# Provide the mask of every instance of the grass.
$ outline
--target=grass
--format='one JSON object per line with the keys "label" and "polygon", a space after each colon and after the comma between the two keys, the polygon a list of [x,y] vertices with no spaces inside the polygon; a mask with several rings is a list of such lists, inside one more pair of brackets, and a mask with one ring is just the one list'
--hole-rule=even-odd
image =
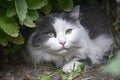
{"label": "grass", "polygon": [[[74,70],[70,73],[67,73],[65,74],[62,69],[51,67],[44,66],[40,66],[41,68],[50,69],[54,72],[49,72],[42,76],[40,76],[36,71],[35,73],[37,77],[35,80],[47,80],[51,80],[52,76],[54,76],[59,75],[62,80],[73,80],[80,76],[83,76],[85,71],[85,64],[80,64],[78,67],[80,68],[77,70],[72,69]],[[35,79],[33,79],[29,76],[25,76],[23,80],[33,80]],[[37,66],[38,66],[35,62],[34,66],[35,70],[37,70]],[[82,80],[88,80],[89,78],[93,78],[91,77],[87,78]]]}

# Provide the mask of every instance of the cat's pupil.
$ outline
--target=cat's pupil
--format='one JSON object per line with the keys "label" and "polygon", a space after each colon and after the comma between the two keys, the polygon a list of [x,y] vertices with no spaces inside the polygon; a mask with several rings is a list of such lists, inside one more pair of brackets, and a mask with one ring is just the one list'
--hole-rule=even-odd
{"label": "cat's pupil", "polygon": [[65,33],[67,34],[71,34],[72,33],[72,29],[68,29],[68,31],[67,29]]}
{"label": "cat's pupil", "polygon": [[54,37],[56,35],[52,32],[49,32],[48,35],[50,37]]}

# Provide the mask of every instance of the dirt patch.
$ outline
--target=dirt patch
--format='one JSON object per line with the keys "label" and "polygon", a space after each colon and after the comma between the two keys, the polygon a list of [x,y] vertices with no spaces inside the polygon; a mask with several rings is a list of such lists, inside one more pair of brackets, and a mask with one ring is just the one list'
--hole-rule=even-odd
{"label": "dirt patch", "polygon": [[[35,69],[34,65],[18,64],[19,65],[9,66],[7,67],[9,68],[1,70],[0,73],[0,80],[40,80],[41,77],[46,75],[55,74],[53,75],[52,75],[50,80],[62,80],[61,76],[60,76],[58,71],[59,69],[52,67],[40,66],[38,65]],[[83,75],[80,75],[74,78],[73,80],[120,80],[120,78],[111,76],[110,74],[105,74],[101,73],[100,68],[98,67],[94,67],[90,68],[91,67],[87,68]],[[65,75],[67,75],[66,73]]]}

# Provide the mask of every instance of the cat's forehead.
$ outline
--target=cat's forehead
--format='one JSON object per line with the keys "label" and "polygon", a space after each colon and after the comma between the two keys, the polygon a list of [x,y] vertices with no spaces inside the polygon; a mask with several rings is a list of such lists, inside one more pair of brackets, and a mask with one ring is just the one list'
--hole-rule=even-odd
{"label": "cat's forehead", "polygon": [[65,30],[70,28],[74,28],[75,24],[75,20],[73,19],[71,18],[73,17],[70,17],[69,13],[68,13],[62,12],[64,13],[53,13],[46,16],[45,16],[37,21],[38,30],[39,29],[41,30],[39,31],[51,30],[58,31]]}
{"label": "cat's forehead", "polygon": [[69,12],[64,12],[60,13],[53,13],[48,15],[43,19],[49,20],[50,24],[52,22],[50,21],[54,22],[58,21],[56,22],[62,22],[66,21],[67,22],[71,22],[71,23],[75,21],[76,20],[72,17],[71,16]]}
{"label": "cat's forehead", "polygon": [[61,31],[62,30],[63,31],[70,28],[73,28],[73,25],[69,22],[66,20],[62,18],[56,18],[55,17],[54,22],[52,25],[55,29],[57,31]]}

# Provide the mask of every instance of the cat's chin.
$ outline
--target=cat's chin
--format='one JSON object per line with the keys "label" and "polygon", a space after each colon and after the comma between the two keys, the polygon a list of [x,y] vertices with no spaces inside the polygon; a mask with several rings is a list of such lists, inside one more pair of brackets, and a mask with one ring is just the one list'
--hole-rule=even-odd
{"label": "cat's chin", "polygon": [[65,54],[69,51],[68,50],[67,48],[63,48],[59,50],[56,52],[59,54]]}
{"label": "cat's chin", "polygon": [[67,50],[61,50],[56,53],[60,54],[66,54],[67,52]]}

